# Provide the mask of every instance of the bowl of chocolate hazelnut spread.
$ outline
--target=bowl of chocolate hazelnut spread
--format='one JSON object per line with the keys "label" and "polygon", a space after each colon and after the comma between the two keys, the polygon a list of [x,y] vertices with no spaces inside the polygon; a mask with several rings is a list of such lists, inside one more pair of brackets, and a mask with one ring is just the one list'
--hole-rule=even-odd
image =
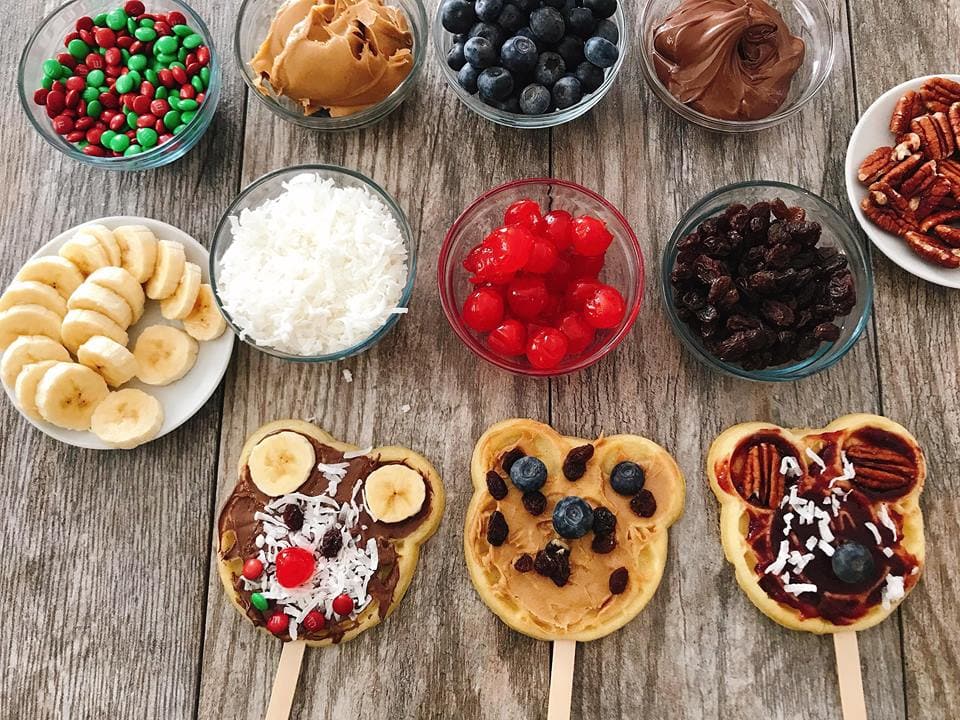
{"label": "bowl of chocolate hazelnut spread", "polygon": [[748,132],[774,126],[799,111],[814,97],[825,82],[832,68],[835,35],[829,11],[820,0],[648,0],[641,16],[643,39],[642,67],[649,85],[662,101],[681,116],[701,126],[724,132]]}
{"label": "bowl of chocolate hazelnut spread", "polygon": [[286,120],[302,126],[323,130],[345,130],[373,125],[397,108],[410,92],[422,68],[427,38],[426,12],[421,0],[245,0],[238,15],[235,37],[236,60],[253,95]]}

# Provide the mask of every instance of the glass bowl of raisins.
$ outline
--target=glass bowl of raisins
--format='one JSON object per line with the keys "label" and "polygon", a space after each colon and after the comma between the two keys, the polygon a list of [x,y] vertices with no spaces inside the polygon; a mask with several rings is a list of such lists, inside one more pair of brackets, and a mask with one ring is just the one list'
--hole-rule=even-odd
{"label": "glass bowl of raisins", "polygon": [[866,328],[872,306],[873,274],[858,234],[830,203],[803,188],[780,182],[748,182],[725,186],[698,201],[682,218],[664,251],[661,278],[669,318],[677,335],[698,360],[725,374],[756,381],[790,381],[805,378],[835,365],[851,348]]}

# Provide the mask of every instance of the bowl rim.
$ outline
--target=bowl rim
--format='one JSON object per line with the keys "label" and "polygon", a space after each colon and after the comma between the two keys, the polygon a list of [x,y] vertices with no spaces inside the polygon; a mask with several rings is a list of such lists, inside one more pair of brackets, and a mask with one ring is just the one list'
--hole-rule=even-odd
{"label": "bowl rim", "polygon": [[[660,279],[666,313],[675,334],[690,353],[698,360],[712,369],[726,375],[756,382],[784,382],[800,380],[817,374],[834,366],[848,353],[860,338],[870,321],[873,306],[874,276],[867,249],[863,247],[859,235],[833,204],[811,191],[790,183],[766,180],[750,180],[725,185],[700,198],[685,212],[676,226],[662,254]],[[678,318],[672,302],[673,291],[670,276],[678,242],[692,225],[700,222],[708,216],[707,207],[723,194],[734,191],[755,188],[786,189],[797,193],[817,206],[818,211],[828,214],[841,227],[849,243],[838,242],[849,259],[852,247],[857,262],[864,272],[866,288],[857,287],[858,293],[865,292],[864,306],[849,339],[839,345],[834,344],[820,349],[809,358],[793,364],[753,371],[725,362],[706,351],[684,322]]]}
{"label": "bowl rim", "polygon": [[218,288],[217,251],[232,216],[239,214],[238,206],[252,192],[262,186],[275,181],[280,177],[320,171],[349,177],[359,181],[382,199],[396,219],[407,250],[407,278],[396,307],[407,309],[413,292],[416,276],[418,249],[415,236],[405,214],[393,197],[377,183],[358,171],[332,164],[312,163],[279,168],[261,175],[243,188],[226,209],[218,222],[211,241],[209,256],[209,273],[211,286],[218,308],[235,335],[246,344],[266,354],[285,360],[307,363],[327,363],[336,362],[360,354],[379,342],[406,312],[392,313],[384,323],[368,337],[341,351],[319,355],[304,356],[292,354],[269,346],[259,344],[247,336],[224,308]]}
{"label": "bowl rim", "polygon": [[639,39],[641,46],[641,70],[648,85],[663,104],[688,121],[712,131],[733,134],[756,132],[779,125],[805,108],[820,92],[832,73],[836,58],[836,51],[838,43],[838,32],[829,9],[823,0],[791,0],[796,3],[817,5],[827,23],[829,31],[826,35],[827,53],[823,63],[825,68],[821,76],[806,92],[806,97],[801,96],[794,104],[783,106],[776,112],[764,118],[756,120],[730,121],[711,117],[679,102],[660,80],[652,63],[652,54],[647,51],[647,25],[653,9],[654,0],[645,0],[640,16]]}
{"label": "bowl rim", "polygon": [[[420,24],[408,17],[415,40],[413,50],[413,65],[407,76],[391,93],[376,104],[359,112],[339,118],[302,114],[286,108],[255,85],[248,74],[249,59],[241,56],[240,37],[242,23],[249,6],[260,3],[264,0],[243,0],[237,12],[233,35],[234,58],[244,83],[254,97],[278,117],[301,127],[319,131],[340,131],[353,130],[373,124],[386,117],[398,107],[416,82],[423,70],[427,51],[423,45],[429,43],[429,20],[423,0],[403,0],[414,4]],[[404,14],[410,14],[404,6]],[[421,26],[423,37],[419,38]],[[383,108],[389,108],[385,114]]]}
{"label": "bowl rim", "polygon": [[[27,57],[43,29],[64,11],[83,0],[68,0],[45,15],[31,33],[21,52],[17,67],[17,79],[18,93],[22,108],[29,122],[46,143],[72,159],[92,166],[110,170],[131,170],[152,169],[176,160],[191,149],[205,133],[216,111],[220,96],[221,70],[219,56],[211,32],[200,14],[191,6],[182,0],[166,0],[172,4],[180,6],[177,11],[185,10],[194,17],[198,30],[210,51],[210,66],[211,76],[205,100],[189,125],[202,129],[193,141],[170,150],[170,142],[158,145],[134,156],[104,157],[88,156],[58,135],[54,138],[52,127],[41,127],[30,112],[33,97],[28,97],[25,82]],[[167,155],[172,155],[171,159],[164,162],[156,162]],[[177,150],[184,151],[178,155]]]}
{"label": "bowl rim", "polygon": [[[608,200],[596,192],[577,183],[563,179],[544,177],[536,177],[513,180],[499,185],[481,194],[462,211],[447,230],[442,243],[437,264],[437,280],[442,309],[448,323],[463,343],[479,358],[501,369],[516,375],[542,378],[557,377],[581,371],[597,363],[615,350],[623,341],[634,326],[643,302],[645,287],[645,261],[639,241],[634,230],[621,211]],[[452,297],[447,292],[447,271],[455,236],[469,215],[498,195],[512,189],[543,184],[562,187],[583,195],[600,204],[626,228],[626,243],[633,252],[637,262],[637,272],[634,280],[635,300],[617,331],[593,352],[583,356],[572,365],[549,369],[521,368],[483,347],[461,321]]]}
{"label": "bowl rim", "polygon": [[434,55],[448,84],[462,104],[481,117],[499,125],[516,129],[531,130],[550,128],[568,123],[587,113],[603,100],[613,86],[629,52],[631,34],[623,9],[623,0],[619,0],[613,17],[617,18],[620,40],[618,45],[619,55],[617,62],[607,72],[603,83],[598,89],[574,106],[543,115],[531,116],[501,111],[478,100],[476,94],[471,94],[458,85],[457,74],[446,63],[446,52],[443,46],[445,39],[452,34],[442,27],[441,16],[443,2],[438,2],[431,29]]}

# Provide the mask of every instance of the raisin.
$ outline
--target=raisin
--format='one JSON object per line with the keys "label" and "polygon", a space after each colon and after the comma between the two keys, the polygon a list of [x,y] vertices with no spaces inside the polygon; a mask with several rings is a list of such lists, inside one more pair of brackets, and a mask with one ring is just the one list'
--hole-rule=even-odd
{"label": "raisin", "polygon": [[539,574],[545,577],[551,577],[556,571],[558,563],[556,557],[546,552],[546,550],[539,550],[535,557],[533,565],[534,570]]}
{"label": "raisin", "polygon": [[681,295],[680,302],[690,310],[695,312],[703,307],[706,303],[706,299],[703,294],[695,291],[690,291]]}
{"label": "raisin", "polygon": [[515,462],[525,455],[523,451],[519,448],[514,448],[502,455],[501,462],[502,467],[505,472],[509,473],[512,466]]}
{"label": "raisin", "polygon": [[739,295],[734,282],[730,276],[723,276],[716,279],[711,283],[707,298],[707,302],[715,306],[725,307],[729,307],[739,302]]}
{"label": "raisin", "polygon": [[834,324],[829,322],[825,322],[818,325],[814,328],[813,333],[814,337],[821,341],[834,342],[840,337],[841,331],[839,327]]}
{"label": "raisin", "polygon": [[566,584],[570,576],[569,551],[566,547],[557,541],[550,541],[544,550],[539,551],[534,561],[534,569],[541,575],[551,578],[556,585],[560,587]]}
{"label": "raisin", "polygon": [[594,453],[594,445],[588,444],[571,449],[563,464],[562,470],[564,475],[568,480],[573,481],[579,480],[584,474],[586,470],[586,464],[592,457]]}
{"label": "raisin", "polygon": [[624,567],[620,567],[612,572],[609,579],[609,588],[611,593],[615,595],[621,594],[626,590],[628,582],[628,570]]}
{"label": "raisin", "polygon": [[539,490],[525,492],[522,497],[522,502],[525,509],[533,516],[537,516],[543,513],[546,507],[547,499]]}
{"label": "raisin", "polygon": [[729,274],[724,266],[720,261],[706,255],[702,255],[696,259],[694,266],[694,271],[699,279],[705,284],[709,284],[715,279]]}
{"label": "raisin", "polygon": [[491,496],[497,500],[502,500],[508,495],[508,487],[502,477],[496,472],[492,470],[487,473],[486,480],[488,490]]}
{"label": "raisin", "polygon": [[720,229],[718,218],[709,218],[700,223],[697,230],[698,234],[702,237],[708,237],[717,233]]}
{"label": "raisin", "polygon": [[688,251],[693,250],[698,251],[702,248],[700,235],[696,232],[687,235],[680,239],[677,244],[678,251]]}
{"label": "raisin", "polygon": [[789,306],[782,302],[774,300],[765,300],[761,306],[761,312],[764,318],[768,320],[775,325],[781,327],[788,327],[792,325],[795,319],[793,311]]}
{"label": "raisin", "polygon": [[534,567],[534,559],[530,554],[524,553],[519,556],[514,563],[514,568],[521,573],[526,573],[531,571]]}
{"label": "raisin", "polygon": [[341,531],[335,527],[328,530],[322,537],[320,545],[320,551],[323,557],[330,559],[336,557],[342,547],[343,544]]}
{"label": "raisin", "polygon": [[487,539],[490,545],[497,546],[501,546],[505,541],[509,533],[509,529],[504,516],[501,512],[496,510],[491,513],[488,523],[487,534]]}
{"label": "raisin", "polygon": [[304,521],[304,516],[300,506],[293,504],[286,506],[283,512],[283,519],[285,524],[289,530],[296,532],[302,529]]}
{"label": "raisin", "polygon": [[647,489],[643,489],[632,498],[630,502],[630,507],[639,517],[647,518],[651,517],[656,513],[657,505],[654,495]]}
{"label": "raisin", "polygon": [[597,554],[606,554],[615,549],[617,543],[615,535],[611,534],[605,535],[595,535],[591,544],[591,550]]}
{"label": "raisin", "polygon": [[569,579],[571,572],[569,560],[569,556],[565,554],[558,557],[556,570],[551,577],[552,581],[559,587],[566,585]]}
{"label": "raisin", "polygon": [[608,535],[614,533],[616,526],[616,516],[607,508],[603,506],[597,506],[593,512],[593,524],[592,528],[594,533],[598,535]]}

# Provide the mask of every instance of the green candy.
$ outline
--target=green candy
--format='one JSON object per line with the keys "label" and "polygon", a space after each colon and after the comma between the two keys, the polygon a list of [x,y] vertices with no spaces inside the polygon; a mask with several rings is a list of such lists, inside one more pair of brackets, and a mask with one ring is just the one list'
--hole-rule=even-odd
{"label": "green candy", "polygon": [[163,36],[154,43],[154,51],[158,56],[161,54],[175,54],[179,47],[177,38],[170,36]]}
{"label": "green candy", "polygon": [[129,138],[124,134],[118,134],[110,140],[110,148],[116,152],[120,152],[121,153],[128,149],[131,143]]}
{"label": "green candy", "polygon": [[181,99],[175,93],[167,98],[168,103],[173,110],[180,111],[180,105]]}
{"label": "green candy", "polygon": [[156,71],[149,68],[144,71],[144,76],[147,81],[156,86],[159,82],[159,77]]}
{"label": "green candy", "polygon": [[130,34],[134,34],[138,26],[136,22],[133,18],[128,17],[126,25],[127,30]]}
{"label": "green candy", "polygon": [[123,8],[117,8],[106,14],[106,25],[116,32],[126,28],[128,17]]}
{"label": "green candy", "polygon": [[48,59],[42,63],[42,69],[44,76],[54,79],[54,80],[59,78],[61,73],[61,65],[56,59]]}
{"label": "green candy", "polygon": [[187,128],[187,124],[184,123],[174,128],[173,133],[174,135],[178,135],[182,133]]}
{"label": "green candy", "polygon": [[132,54],[127,62],[127,65],[130,70],[137,71],[144,71],[147,69],[148,61],[145,55],[139,54]]}
{"label": "green candy", "polygon": [[202,79],[198,76],[200,75],[196,75],[191,78],[191,84],[195,90],[199,93],[204,91],[204,85]]}
{"label": "green candy", "polygon": [[192,110],[190,111],[186,111],[181,114],[181,119],[184,124],[188,124],[193,120],[196,115],[196,111]]}
{"label": "green candy", "polygon": [[41,85],[43,88],[48,90],[52,88],[52,86],[55,81],[55,79],[49,76],[44,75],[41,81]]}
{"label": "green candy", "polygon": [[103,85],[98,88],[97,89],[99,94],[108,93],[110,92],[110,88],[106,85]]}
{"label": "green candy", "polygon": [[171,69],[175,67],[179,67],[183,69],[187,69],[183,62],[179,61],[180,60],[176,60],[172,62],[171,62],[169,66]]}
{"label": "green candy", "polygon": [[255,592],[251,594],[250,599],[251,604],[258,610],[262,612],[268,610],[268,602],[261,593]]}
{"label": "green candy", "polygon": [[[168,99],[169,91],[166,87],[162,86],[156,87],[155,94],[156,99]],[[156,85],[159,83],[159,79],[153,84]]]}
{"label": "green candy", "polygon": [[136,132],[137,143],[144,148],[150,148],[157,144],[158,140],[158,133],[152,128],[147,127],[143,128],[139,128]]}
{"label": "green candy", "polygon": [[189,54],[189,50],[185,47],[181,47],[177,54],[177,58],[179,63],[184,63],[186,59]]}
{"label": "green candy", "polygon": [[183,46],[191,50],[195,49],[203,44],[203,39],[198,33],[194,33],[185,37],[182,42]]}
{"label": "green candy", "polygon": [[172,63],[176,61],[177,56],[173,54],[161,53],[156,56],[158,61],[164,66],[168,66]]}
{"label": "green candy", "polygon": [[75,144],[75,145],[81,150],[88,145],[89,145],[89,142],[85,140],[82,140]]}
{"label": "green candy", "polygon": [[175,110],[170,110],[162,117],[164,125],[168,130],[172,130],[182,123],[181,114]]}
{"label": "green candy", "polygon": [[100,145],[105,148],[109,148],[111,140],[116,137],[117,133],[111,130],[107,130],[102,133],[100,140]]}
{"label": "green candy", "polygon": [[135,83],[129,72],[125,75],[121,75],[116,79],[115,88],[117,92],[121,95],[132,91]]}
{"label": "green candy", "polygon": [[128,61],[131,55],[131,54],[128,49],[122,48],[121,49],[121,56],[124,62]]}
{"label": "green candy", "polygon": [[93,17],[94,24],[99,27],[103,27],[106,26],[107,20],[107,13],[101,13]]}
{"label": "green candy", "polygon": [[82,94],[82,98],[85,102],[89,103],[93,101],[98,99],[100,93],[98,88],[89,86],[83,90]]}
{"label": "green candy", "polygon": [[179,37],[187,37],[195,33],[189,25],[183,24],[172,26],[173,33]]}
{"label": "green candy", "polygon": [[132,112],[127,115],[127,125],[129,129],[133,130],[137,130],[137,117],[136,113]]}
{"label": "green candy", "polygon": [[106,80],[105,74],[102,70],[94,69],[89,72],[86,77],[86,82],[88,87],[98,88],[104,84]]}
{"label": "green candy", "polygon": [[131,144],[123,153],[124,156],[130,156],[143,153],[143,149],[139,145],[135,144]]}
{"label": "green candy", "polygon": [[200,106],[194,99],[181,99],[179,102],[179,106],[178,108],[181,112],[194,111]]}
{"label": "green candy", "polygon": [[200,69],[199,76],[205,88],[209,87],[210,77],[210,71],[209,67],[205,66]]}
{"label": "green candy", "polygon": [[103,109],[100,100],[94,100],[86,104],[86,114],[90,117],[94,118],[98,118],[101,114]]}
{"label": "green candy", "polygon": [[138,27],[133,34],[137,39],[143,42],[150,42],[156,39],[157,35],[156,31],[150,27]]}
{"label": "green candy", "polygon": [[90,47],[82,40],[78,38],[75,38],[68,43],[67,48],[68,52],[76,59],[83,60],[90,51]]}
{"label": "green candy", "polygon": [[139,86],[142,81],[142,76],[138,70],[130,68],[127,76],[132,78],[135,88]]}
{"label": "green candy", "polygon": [[149,28],[155,28],[155,20],[148,18],[144,18],[139,21],[140,27]]}

